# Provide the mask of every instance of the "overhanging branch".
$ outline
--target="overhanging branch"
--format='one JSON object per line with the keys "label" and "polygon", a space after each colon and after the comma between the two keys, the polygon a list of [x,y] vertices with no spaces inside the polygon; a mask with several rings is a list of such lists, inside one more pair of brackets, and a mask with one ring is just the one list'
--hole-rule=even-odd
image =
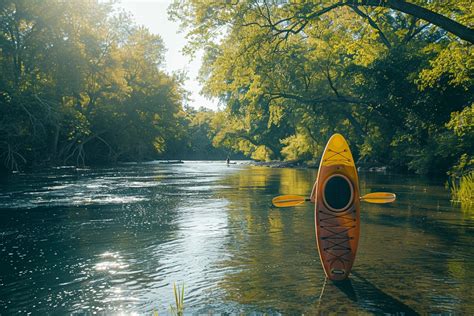
{"label": "overhanging branch", "polygon": [[337,8],[347,6],[352,8],[360,6],[383,7],[399,11],[426,21],[443,29],[455,35],[461,39],[474,44],[474,30],[445,16],[415,4],[401,0],[346,0],[335,3],[329,6],[313,12],[309,15],[293,16],[298,19],[286,28],[279,28],[283,21],[289,21],[288,17],[279,21],[273,22],[270,15],[260,12],[267,22],[263,27],[268,27],[275,31],[276,35],[284,33],[288,34],[296,34],[302,31],[309,21],[317,18]]}
{"label": "overhanging branch", "polygon": [[369,25],[377,31],[379,35],[381,40],[388,49],[389,49],[393,46],[391,44],[383,32],[371,17],[363,12],[356,6],[350,6],[350,7],[355,13],[364,18],[368,21]]}

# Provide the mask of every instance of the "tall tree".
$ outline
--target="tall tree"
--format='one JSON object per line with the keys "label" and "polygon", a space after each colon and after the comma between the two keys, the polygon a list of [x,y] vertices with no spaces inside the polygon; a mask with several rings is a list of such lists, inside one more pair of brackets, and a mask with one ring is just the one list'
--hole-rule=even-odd
{"label": "tall tree", "polygon": [[0,63],[2,70],[0,82],[0,160],[7,169],[17,169],[22,165],[111,162],[121,159],[132,159],[157,158],[168,150],[167,144],[178,137],[174,131],[179,130],[181,106],[184,94],[179,76],[165,73],[162,69],[165,49],[161,38],[134,24],[124,12],[115,12],[113,4],[108,2],[83,0],[75,1],[48,0],[42,1],[17,0],[0,2]]}
{"label": "tall tree", "polygon": [[[363,161],[387,164],[420,172],[428,172],[430,168],[445,171],[452,159],[444,159],[440,168],[432,162],[440,156],[430,155],[430,159],[423,158],[443,131],[452,111],[458,111],[472,102],[472,46],[414,16],[363,1],[326,1],[303,3],[281,3],[262,1],[244,1],[206,6],[197,1],[175,2],[170,14],[180,18],[189,31],[190,48],[202,47],[207,51],[205,65],[201,71],[207,94],[218,97],[227,104],[227,130],[235,120],[241,124],[239,137],[244,138],[253,135],[242,124],[276,128],[287,133],[278,135],[270,141],[281,152],[273,157],[302,158],[309,159],[318,157],[323,144],[329,135],[335,131],[344,132],[355,146],[355,155]],[[438,2],[432,2],[427,10],[446,15],[466,25],[472,25],[472,18],[467,13],[472,4],[462,1],[449,8]],[[265,145],[257,138],[256,146]],[[419,151],[411,156],[409,149]],[[290,128],[280,128],[283,123]],[[381,4],[391,1],[376,1]],[[239,119],[243,114],[246,120]]]}

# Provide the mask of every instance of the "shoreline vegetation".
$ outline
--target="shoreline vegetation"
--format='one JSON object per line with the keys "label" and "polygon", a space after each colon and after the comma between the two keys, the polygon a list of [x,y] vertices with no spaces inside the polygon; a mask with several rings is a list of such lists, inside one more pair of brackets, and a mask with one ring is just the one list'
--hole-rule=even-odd
{"label": "shoreline vegetation", "polygon": [[[266,162],[256,161],[252,161],[249,165],[259,166],[263,166],[273,168],[298,168],[319,169],[319,161],[315,162],[313,161],[309,162],[299,161],[270,161]],[[388,166],[372,165],[366,165],[368,164],[357,166],[357,171],[375,172],[380,173],[385,173],[391,170]]]}
{"label": "shoreline vegetation", "polygon": [[[361,169],[460,177],[474,170],[474,91],[472,42],[446,29],[394,8],[346,5],[326,11],[327,1],[304,3],[239,2],[237,6],[227,2],[206,3],[194,0],[176,1],[168,8],[169,16],[182,24],[190,39],[185,49],[189,53],[202,49],[204,54],[200,77],[205,95],[219,100],[222,107],[216,110],[190,108],[185,84],[186,73],[165,71],[165,45],[163,39],[137,23],[127,14],[108,2],[81,0],[75,1],[47,0],[36,2],[6,0],[0,7],[0,63],[2,70],[0,81],[0,174],[49,166],[74,165],[107,165],[130,161],[196,159],[253,159],[257,165],[277,167],[315,167],[329,137],[337,132],[345,136]],[[434,3],[417,6],[465,26],[473,23],[470,1],[458,1],[449,6]]]}
{"label": "shoreline vegetation", "polygon": [[466,174],[460,177],[451,177],[448,182],[446,186],[450,188],[452,198],[452,202],[457,203],[464,207],[474,206],[474,171]]}

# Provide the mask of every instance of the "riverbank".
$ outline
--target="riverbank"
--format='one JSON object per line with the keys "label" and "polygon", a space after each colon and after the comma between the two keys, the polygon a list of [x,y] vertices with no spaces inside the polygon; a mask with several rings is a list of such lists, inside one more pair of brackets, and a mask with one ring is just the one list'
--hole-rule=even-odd
{"label": "riverbank", "polygon": [[[271,161],[267,162],[257,161],[253,161],[248,164],[256,166],[263,166],[273,168],[299,168],[318,169],[319,165],[319,161],[317,162],[292,161]],[[375,165],[369,165],[365,164],[357,167],[358,171],[377,172],[384,173],[389,171],[389,168],[387,166]]]}
{"label": "riverbank", "polygon": [[317,169],[319,165],[319,161],[318,163],[314,163],[301,161],[270,161],[266,162],[262,161],[252,161],[248,164],[256,166],[263,166],[273,168],[312,168]]}

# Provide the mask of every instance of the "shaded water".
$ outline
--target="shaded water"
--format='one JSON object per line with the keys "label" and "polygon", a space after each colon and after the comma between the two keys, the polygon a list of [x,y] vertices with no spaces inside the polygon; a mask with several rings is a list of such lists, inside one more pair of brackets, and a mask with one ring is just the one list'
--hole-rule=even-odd
{"label": "shaded water", "polygon": [[308,204],[297,208],[273,209],[269,208],[271,197],[282,194],[309,194],[317,171],[302,169],[275,169],[210,162],[186,162],[178,165],[149,164],[124,166],[110,169],[52,169],[30,174],[18,174],[0,181],[0,314],[19,312],[35,314],[85,312],[167,313],[174,300],[172,286],[174,282],[185,285],[185,311],[191,313],[236,313],[263,312],[288,314],[328,312],[389,313],[447,313],[472,314],[474,310],[474,210],[451,205],[448,192],[440,182],[414,177],[361,174],[361,192],[390,191],[398,194],[397,202],[390,205],[362,204],[361,237],[357,258],[350,281],[338,285],[325,280],[315,245],[312,205]]}

